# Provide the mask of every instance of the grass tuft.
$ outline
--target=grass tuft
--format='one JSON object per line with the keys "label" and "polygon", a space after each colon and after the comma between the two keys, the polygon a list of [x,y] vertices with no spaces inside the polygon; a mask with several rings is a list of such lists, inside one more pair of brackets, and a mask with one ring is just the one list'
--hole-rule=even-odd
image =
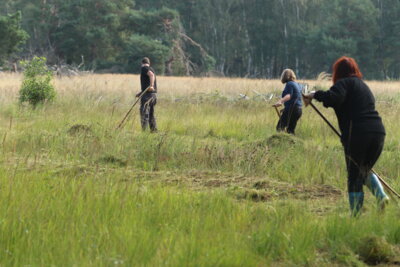
{"label": "grass tuft", "polygon": [[394,255],[393,246],[388,243],[384,237],[374,236],[367,236],[360,241],[360,244],[358,249],[358,253],[363,261],[368,264],[373,265],[390,262]]}

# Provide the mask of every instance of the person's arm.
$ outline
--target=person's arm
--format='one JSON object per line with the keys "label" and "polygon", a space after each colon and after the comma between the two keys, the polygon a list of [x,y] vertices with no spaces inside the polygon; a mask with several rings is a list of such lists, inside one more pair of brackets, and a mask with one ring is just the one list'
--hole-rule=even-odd
{"label": "person's arm", "polygon": [[289,94],[286,95],[282,98],[275,104],[273,105],[276,107],[278,107],[282,105],[286,102],[290,100],[291,99],[291,95]]}
{"label": "person's arm", "polygon": [[286,85],[283,92],[283,97],[276,103],[272,106],[277,107],[282,106],[284,103],[290,100],[293,93],[293,88],[290,84],[286,84]]}
{"label": "person's arm", "polygon": [[147,74],[149,76],[150,80],[150,86],[149,91],[154,91],[155,75],[150,69]]}
{"label": "person's arm", "polygon": [[335,107],[339,106],[345,101],[348,89],[347,88],[349,85],[345,82],[347,81],[339,81],[328,90],[326,91],[319,90],[315,92],[313,92],[303,97],[303,101],[304,101],[306,107],[310,102],[311,104],[312,99],[316,99],[317,101],[322,102],[325,107],[331,107],[335,108]]}

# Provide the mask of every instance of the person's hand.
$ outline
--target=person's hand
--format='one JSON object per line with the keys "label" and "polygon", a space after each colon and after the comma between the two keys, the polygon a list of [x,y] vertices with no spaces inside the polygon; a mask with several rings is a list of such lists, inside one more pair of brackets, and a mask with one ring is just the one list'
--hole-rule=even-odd
{"label": "person's hand", "polygon": [[304,104],[306,107],[311,103],[313,98],[314,98],[314,94],[312,91],[312,93],[305,95],[303,93],[303,100]]}
{"label": "person's hand", "polygon": [[273,105],[271,106],[275,107],[279,107],[282,106],[282,102],[280,101],[279,101]]}
{"label": "person's hand", "polygon": [[151,85],[148,89],[149,92],[153,92],[154,91],[154,87],[152,86]]}

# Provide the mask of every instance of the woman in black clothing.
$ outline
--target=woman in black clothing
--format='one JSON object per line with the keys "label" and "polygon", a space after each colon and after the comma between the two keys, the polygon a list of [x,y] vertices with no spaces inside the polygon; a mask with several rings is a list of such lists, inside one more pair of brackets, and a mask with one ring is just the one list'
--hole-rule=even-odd
{"label": "woman in black clothing", "polygon": [[304,97],[304,101],[307,106],[313,98],[322,103],[326,107],[332,107],[336,113],[341,133],[341,141],[344,148],[348,175],[348,189],[350,208],[354,215],[358,214],[362,207],[364,198],[363,187],[364,183],[370,189],[377,199],[381,209],[387,204],[389,199],[377,177],[370,171],[381,154],[384,145],[385,131],[382,121],[378,113],[375,109],[375,99],[369,87],[363,82],[361,73],[357,64],[353,58],[345,57],[341,57],[335,63],[333,67],[333,86],[327,91],[317,91]]}

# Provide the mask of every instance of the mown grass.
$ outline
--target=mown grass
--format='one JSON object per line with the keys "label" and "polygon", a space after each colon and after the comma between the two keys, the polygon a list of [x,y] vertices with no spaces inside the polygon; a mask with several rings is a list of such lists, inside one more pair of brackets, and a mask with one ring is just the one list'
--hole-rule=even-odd
{"label": "mown grass", "polygon": [[[373,198],[367,194],[366,209],[359,219],[350,218],[345,195],[346,177],[342,148],[335,135],[311,109],[305,109],[295,137],[275,133],[276,115],[270,104],[252,94],[252,87],[263,93],[277,92],[283,86],[277,81],[227,79],[161,78],[157,116],[160,132],[156,134],[141,133],[137,111],[122,131],[115,129],[132,102],[138,81],[129,76],[97,75],[56,81],[58,97],[55,103],[32,109],[15,103],[20,75],[2,75],[0,82],[0,135],[1,139],[0,170],[0,264],[5,266],[50,265],[108,266],[112,265],[141,266],[252,266],[285,265],[353,265],[396,262],[400,244],[399,208],[393,203],[384,215],[376,212]],[[395,89],[398,83],[371,82],[377,99],[377,107],[384,120],[387,132],[385,149],[375,169],[395,188],[400,191],[399,174],[399,94]],[[336,122],[333,113],[317,104],[332,122]],[[252,100],[238,100],[238,93],[247,93]],[[320,82],[308,81],[312,85]]]}

